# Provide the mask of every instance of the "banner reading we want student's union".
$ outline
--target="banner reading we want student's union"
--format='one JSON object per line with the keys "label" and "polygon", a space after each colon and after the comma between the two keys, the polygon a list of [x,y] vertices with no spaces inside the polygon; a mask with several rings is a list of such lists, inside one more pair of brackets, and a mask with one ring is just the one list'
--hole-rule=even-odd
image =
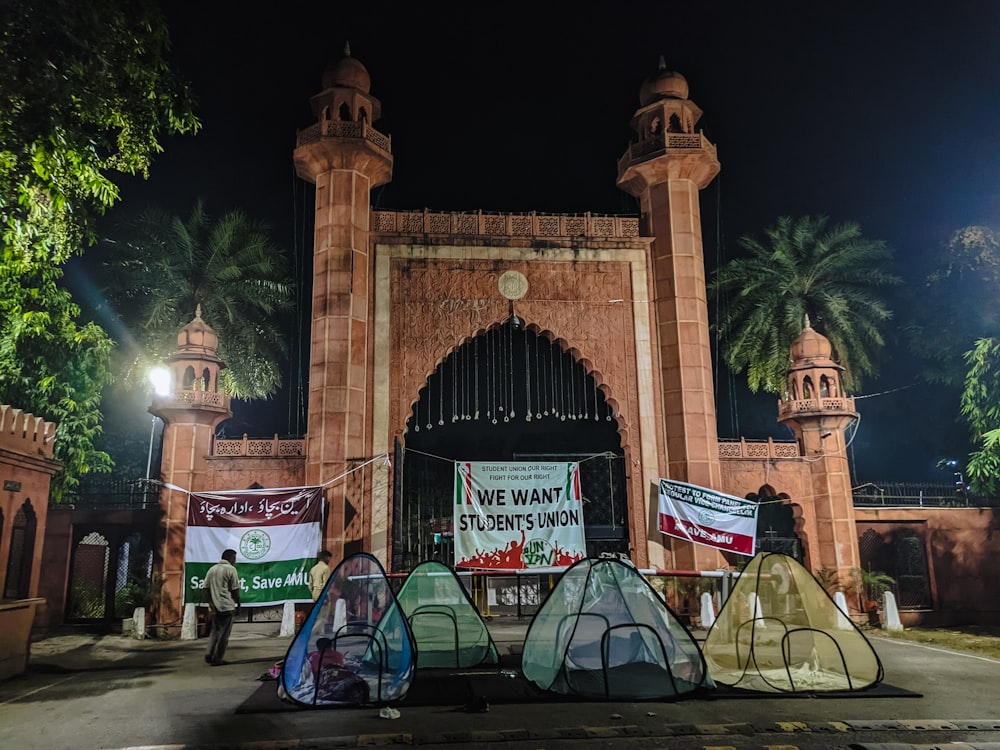
{"label": "banner reading we want student's union", "polygon": [[206,603],[204,588],[205,575],[210,567],[220,560],[224,549],[234,549],[237,553],[236,567],[241,583],[241,603],[249,605],[271,605],[291,601],[311,601],[308,585],[308,571],[315,563],[320,544],[320,523],[322,516],[322,490],[318,487],[191,493],[188,506],[185,551],[185,602]]}
{"label": "banner reading we want student's union", "polygon": [[456,464],[454,531],[455,566],[506,570],[551,566],[567,566],[583,558],[586,553],[578,464],[561,462],[544,463],[460,462]]}

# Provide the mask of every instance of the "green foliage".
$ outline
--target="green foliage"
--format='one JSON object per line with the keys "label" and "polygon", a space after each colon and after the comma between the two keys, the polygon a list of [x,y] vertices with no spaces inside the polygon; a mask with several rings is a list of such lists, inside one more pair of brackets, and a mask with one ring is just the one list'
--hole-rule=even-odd
{"label": "green foliage", "polygon": [[52,478],[51,498],[57,501],[87,473],[110,471],[110,461],[107,454],[94,449],[94,441],[101,430],[100,400],[102,388],[111,381],[110,362],[112,342],[105,332],[94,324],[78,324],[80,308],[73,303],[68,292],[58,285],[63,273],[59,266],[16,262],[5,252],[4,262],[0,268],[0,394],[1,400],[58,424],[53,456],[63,464],[63,469]]}
{"label": "green foliage", "polygon": [[159,139],[163,134],[193,132],[199,128],[186,87],[174,76],[165,59],[168,43],[165,20],[156,5],[148,0],[103,0],[99,4],[66,0],[25,0],[5,5],[0,24],[0,286],[0,400],[57,423],[55,455],[64,467],[53,479],[52,498],[57,500],[85,474],[110,470],[108,454],[93,448],[101,429],[100,393],[110,379],[109,360],[112,344],[103,329],[79,320],[80,311],[60,284],[63,263],[92,240],[94,219],[119,199],[114,175],[146,175],[153,156],[162,150]]}
{"label": "green foliage", "polygon": [[878,601],[882,594],[890,590],[895,584],[895,580],[885,572],[866,570],[862,568],[853,568],[852,573],[855,577],[858,588],[865,601]]}
{"label": "green foliage", "polygon": [[828,218],[807,216],[799,218],[780,217],[775,226],[767,230],[763,241],[745,235],[738,242],[747,255],[728,262],[718,270],[709,290],[719,297],[719,331],[726,363],[735,373],[746,371],[749,389],[781,394],[785,391],[790,345],[802,330],[807,313],[814,326],[829,339],[839,364],[845,368],[844,385],[849,392],[858,386],[863,376],[875,374],[874,358],[885,343],[882,330],[893,314],[872,288],[899,283],[899,279],[887,270],[893,254],[885,242],[865,239],[857,223],[844,223],[827,229]]}
{"label": "green foliage", "polygon": [[975,492],[993,496],[997,493],[1000,476],[1000,338],[991,337],[978,339],[964,357],[967,368],[963,390],[960,401],[961,413],[968,423],[975,442],[979,447],[970,454],[966,473]]}
{"label": "green foliage", "polygon": [[123,227],[124,240],[115,242],[104,268],[109,282],[105,293],[136,338],[130,361],[134,373],[138,364],[160,361],[175,351],[178,330],[192,320],[199,304],[203,318],[219,335],[219,356],[227,365],[220,378],[222,386],[231,396],[244,399],[267,398],[281,385],[280,360],[285,354],[287,344],[276,316],[293,308],[293,288],[289,279],[287,255],[271,241],[267,227],[238,211],[231,211],[213,223],[199,200],[187,221],[151,207]]}
{"label": "green foliage", "polygon": [[913,305],[913,321],[905,328],[911,350],[921,359],[923,376],[930,382],[962,388],[967,376],[966,356],[978,339],[1000,335],[1000,307],[995,303],[1000,295],[1000,238],[992,229],[982,226],[969,226],[958,230],[953,234],[943,252],[936,254],[940,261],[927,271],[926,278]]}
{"label": "green foliage", "polygon": [[199,127],[186,87],[175,77],[164,58],[169,46],[166,25],[159,8],[147,0],[103,0],[99,4],[68,0],[27,0],[6,4],[0,22],[0,227],[4,247],[32,262],[63,262],[92,236],[92,212],[101,213],[119,199],[112,173],[146,175],[153,156],[161,150],[159,134],[193,132]]}

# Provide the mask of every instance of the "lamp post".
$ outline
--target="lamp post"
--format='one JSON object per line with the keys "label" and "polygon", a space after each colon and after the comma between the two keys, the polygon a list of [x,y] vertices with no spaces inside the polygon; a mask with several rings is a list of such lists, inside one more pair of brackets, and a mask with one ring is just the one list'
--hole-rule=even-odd
{"label": "lamp post", "polygon": [[[158,397],[164,397],[170,393],[171,385],[170,371],[165,367],[154,367],[149,371],[148,376],[149,381],[153,389],[154,395]],[[151,470],[155,429],[158,418],[155,414],[152,418],[147,464],[146,477],[147,482],[151,479]]]}

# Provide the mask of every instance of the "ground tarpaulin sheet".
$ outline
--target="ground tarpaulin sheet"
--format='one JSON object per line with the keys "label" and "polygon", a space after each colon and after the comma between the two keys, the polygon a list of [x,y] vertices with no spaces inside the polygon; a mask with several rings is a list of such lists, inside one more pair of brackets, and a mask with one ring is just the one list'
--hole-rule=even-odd
{"label": "ground tarpaulin sheet", "polygon": [[[576,696],[564,695],[542,690],[524,678],[520,671],[499,668],[490,670],[479,669],[462,671],[442,669],[419,669],[406,695],[391,704],[400,708],[409,707],[442,706],[468,707],[469,711],[482,710],[482,704],[507,704],[578,701],[586,700]],[[881,683],[865,690],[851,691],[785,693],[767,693],[733,689],[723,686],[716,689],[705,689],[679,696],[678,700],[696,700],[792,698],[889,698],[922,697],[920,693]],[[314,707],[281,700],[277,695],[277,681],[270,680],[265,682],[236,709],[236,713],[258,713],[335,708],[339,706],[322,705]],[[671,699],[654,700],[650,702],[666,702]]]}

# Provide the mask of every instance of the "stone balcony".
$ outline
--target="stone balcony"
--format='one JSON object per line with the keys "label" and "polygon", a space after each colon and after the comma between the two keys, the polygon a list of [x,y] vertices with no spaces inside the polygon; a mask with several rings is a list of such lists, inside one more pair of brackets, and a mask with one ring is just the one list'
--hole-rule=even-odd
{"label": "stone balcony", "polygon": [[783,401],[778,402],[778,421],[798,415],[827,413],[832,414],[855,414],[854,397],[831,397],[825,396],[823,397]]}
{"label": "stone balcony", "polygon": [[315,124],[298,132],[297,137],[296,148],[312,143],[318,142],[324,137],[351,138],[362,139],[375,146],[386,153],[391,153],[391,137],[363,122],[341,121],[328,121]]}
{"label": "stone balcony", "polygon": [[618,161],[618,174],[621,175],[630,164],[645,161],[661,154],[672,152],[682,153],[688,151],[703,150],[717,160],[717,148],[701,133],[677,133],[663,132],[657,136],[638,142],[630,143],[626,152]]}

